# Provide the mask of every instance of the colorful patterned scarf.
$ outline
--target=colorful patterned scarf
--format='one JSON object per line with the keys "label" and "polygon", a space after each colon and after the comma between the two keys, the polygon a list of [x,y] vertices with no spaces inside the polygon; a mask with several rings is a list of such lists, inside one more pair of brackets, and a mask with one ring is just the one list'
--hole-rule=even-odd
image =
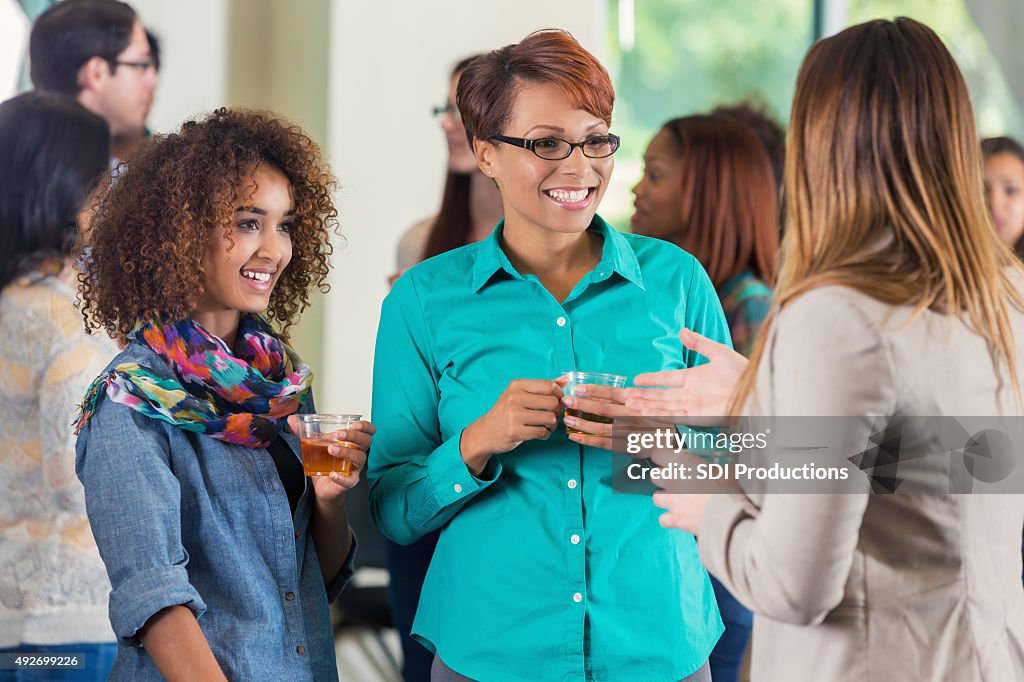
{"label": "colorful patterned scarf", "polygon": [[156,322],[140,327],[131,334],[130,339],[151,349],[171,367],[176,379],[166,379],[135,363],[123,363],[98,377],[88,389],[75,425],[76,434],[82,429],[94,412],[97,401],[102,394],[149,417],[162,420],[185,430],[201,433],[226,442],[265,448],[278,434],[278,422],[297,411],[305,400],[312,380],[311,369],[299,361],[292,350],[277,337],[267,323],[257,316],[243,315],[238,332],[238,356],[233,355],[223,342],[191,319],[172,324]]}

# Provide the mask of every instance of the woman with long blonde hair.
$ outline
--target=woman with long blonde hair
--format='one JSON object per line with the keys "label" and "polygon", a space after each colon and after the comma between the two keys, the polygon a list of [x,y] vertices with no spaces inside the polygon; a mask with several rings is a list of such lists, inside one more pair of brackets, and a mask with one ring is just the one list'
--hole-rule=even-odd
{"label": "woman with long blonde hair", "polygon": [[[825,436],[844,458],[872,449],[869,437],[922,417],[1021,416],[1019,359],[1024,346],[1021,264],[998,239],[985,212],[980,161],[968,91],[952,56],[929,28],[908,18],[859,24],[813,45],[799,73],[788,137],[785,179],[788,224],[774,306],[749,363],[726,347],[684,330],[683,344],[711,360],[701,367],[636,376],[635,384],[668,388],[626,389],[625,407],[647,415],[723,415],[735,404],[747,415],[844,417]],[[1024,610],[1019,543],[1024,514],[1022,495],[948,494],[951,459],[931,455],[944,451],[936,421],[919,421],[903,431],[898,454],[905,485],[895,494],[872,494],[868,478],[855,468],[846,494],[766,494],[750,490],[729,494],[655,494],[655,503],[667,510],[660,523],[697,535],[704,565],[754,614],[753,680],[1024,680]],[[818,493],[826,488],[809,484],[801,490]]]}

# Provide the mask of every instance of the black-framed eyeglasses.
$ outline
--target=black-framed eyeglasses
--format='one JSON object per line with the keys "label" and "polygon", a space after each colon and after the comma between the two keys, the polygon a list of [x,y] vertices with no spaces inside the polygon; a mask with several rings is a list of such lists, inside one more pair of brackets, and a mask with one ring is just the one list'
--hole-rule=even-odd
{"label": "black-framed eyeglasses", "polygon": [[451,103],[445,103],[447,104],[434,106],[432,109],[433,116],[436,118],[441,118],[450,114],[456,118],[460,118],[460,113],[457,107]]}
{"label": "black-framed eyeglasses", "polygon": [[620,138],[613,134],[593,136],[581,142],[573,143],[556,137],[547,137],[532,140],[501,135],[496,135],[489,138],[529,150],[539,157],[546,160],[561,160],[567,158],[571,155],[574,148],[579,147],[584,155],[590,158],[605,158],[615,153],[619,147]]}
{"label": "black-framed eyeglasses", "polygon": [[150,69],[156,70],[156,65],[154,61],[150,60],[137,61],[115,60],[111,63],[118,66],[123,66],[140,70],[141,71],[146,71]]}

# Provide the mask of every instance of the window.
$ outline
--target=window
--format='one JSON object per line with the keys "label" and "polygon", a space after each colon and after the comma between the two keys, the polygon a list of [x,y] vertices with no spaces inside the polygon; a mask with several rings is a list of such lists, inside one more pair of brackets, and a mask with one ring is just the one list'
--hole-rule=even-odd
{"label": "window", "polygon": [[978,130],[981,137],[1009,134],[1021,139],[1024,134],[1024,115],[1012,94],[1002,68],[990,49],[988,42],[969,11],[965,0],[945,0],[941,3],[930,0],[847,0],[847,26],[876,18],[911,17],[928,25],[940,35],[959,65],[971,92]]}
{"label": "window", "polygon": [[1010,134],[1024,140],[1024,115],[1010,88],[1006,76],[968,9],[969,0],[841,0],[757,0],[608,0],[607,64],[617,93],[613,131],[622,137],[622,147],[616,156],[617,168],[601,208],[601,214],[619,229],[626,229],[632,209],[631,187],[641,178],[643,149],[662,123],[677,116],[706,112],[718,105],[750,100],[763,104],[785,127],[799,65],[812,41],[817,23],[844,27],[875,18],[912,17],[929,25],[943,38],[961,68],[971,92],[980,136]]}
{"label": "window", "polygon": [[16,94],[19,90],[24,58],[26,52],[30,23],[23,10],[18,4],[11,2],[0,2],[0,102]]}
{"label": "window", "polygon": [[612,130],[622,137],[622,148],[616,156],[617,167],[600,213],[619,229],[625,229],[632,211],[631,187],[639,180],[642,170],[641,157],[648,141],[665,121],[678,116],[709,111],[717,105],[750,100],[762,103],[783,125],[788,116],[794,82],[801,60],[812,41],[814,2],[810,0],[609,0],[608,50],[605,61],[616,88],[617,99]]}

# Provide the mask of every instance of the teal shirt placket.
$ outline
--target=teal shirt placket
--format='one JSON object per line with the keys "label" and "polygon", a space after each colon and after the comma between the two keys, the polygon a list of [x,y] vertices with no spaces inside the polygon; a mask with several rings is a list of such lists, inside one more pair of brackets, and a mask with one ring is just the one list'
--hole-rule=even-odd
{"label": "teal shirt placket", "polygon": [[698,359],[681,347],[677,332],[684,325],[727,344],[729,337],[715,290],[695,259],[671,244],[616,232],[598,217],[590,228],[605,237],[601,260],[560,305],[534,276],[517,274],[500,247],[501,223],[487,240],[435,257],[411,269],[396,284],[383,307],[374,368],[373,419],[379,428],[368,467],[372,511],[383,531],[398,542],[411,542],[432,529],[444,527],[421,597],[413,632],[457,671],[474,679],[535,680],[540,672],[545,679],[679,680],[704,663],[722,629],[713,595],[692,536],[660,528],[650,497],[612,492],[610,484],[614,454],[569,442],[561,424],[547,441],[531,441],[494,458],[479,478],[468,472],[458,451],[461,430],[488,410],[512,379],[554,379],[570,368],[628,375],[697,364]]}

